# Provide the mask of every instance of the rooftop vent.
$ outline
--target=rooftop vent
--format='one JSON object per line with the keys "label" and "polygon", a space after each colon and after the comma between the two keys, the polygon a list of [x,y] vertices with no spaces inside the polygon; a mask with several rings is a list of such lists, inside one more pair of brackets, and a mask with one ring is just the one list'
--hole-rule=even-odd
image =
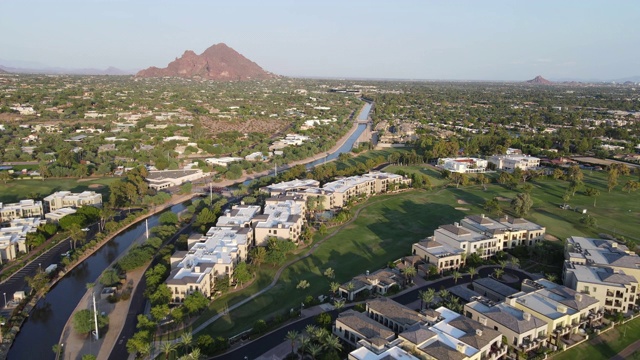
{"label": "rooftop vent", "polygon": [[476,329],[476,335],[478,336],[482,336],[483,332],[481,329]]}
{"label": "rooftop vent", "polygon": [[524,320],[527,321],[531,321],[531,314],[526,312],[524,312],[523,315]]}

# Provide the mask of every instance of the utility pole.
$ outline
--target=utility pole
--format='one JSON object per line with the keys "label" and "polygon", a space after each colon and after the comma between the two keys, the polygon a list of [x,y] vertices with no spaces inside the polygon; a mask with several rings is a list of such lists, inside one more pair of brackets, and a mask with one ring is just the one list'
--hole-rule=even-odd
{"label": "utility pole", "polygon": [[211,180],[209,184],[210,186],[209,185],[210,191],[210,202],[212,202],[213,193],[212,188],[212,182]]}
{"label": "utility pole", "polygon": [[275,167],[275,172],[274,176],[277,177],[277,162],[274,161]]}
{"label": "utility pole", "polygon": [[94,313],[95,331],[95,335],[96,341],[99,340],[98,324],[97,315],[97,310],[95,298],[95,292],[92,288],[93,302]]}

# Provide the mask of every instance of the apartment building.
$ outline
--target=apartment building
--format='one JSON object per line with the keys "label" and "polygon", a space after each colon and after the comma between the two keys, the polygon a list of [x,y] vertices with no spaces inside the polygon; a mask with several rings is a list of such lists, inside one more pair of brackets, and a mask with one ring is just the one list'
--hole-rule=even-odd
{"label": "apartment building", "polygon": [[509,155],[495,155],[488,158],[488,162],[494,164],[497,170],[503,170],[509,172],[511,172],[518,168],[524,171],[530,170],[534,170],[540,167],[540,159],[536,157],[526,155],[514,154]]}
{"label": "apartment building", "polygon": [[421,258],[426,263],[435,266],[440,274],[446,271],[459,269],[464,263],[462,257],[465,251],[459,248],[444,244],[434,241],[432,237],[426,239],[412,245],[412,254]]}
{"label": "apartment building", "polygon": [[242,204],[240,205],[234,205],[230,210],[226,210],[223,215],[219,217],[216,223],[216,227],[252,227],[252,221],[255,216],[259,214],[261,208],[257,205],[246,205]]}
{"label": "apartment building", "polygon": [[465,304],[464,308],[465,316],[477,321],[483,325],[493,329],[505,336],[509,344],[521,351],[528,352],[546,345],[547,337],[547,323],[528,312],[516,308],[507,304],[495,302],[480,296],[473,298],[471,302]]}
{"label": "apartment building", "polygon": [[332,208],[341,208],[347,205],[350,200],[360,197],[365,198],[375,194],[376,184],[376,179],[374,178],[356,176],[352,176],[327,183],[323,186],[323,189],[331,193],[330,206]]}
{"label": "apartment building", "polygon": [[640,282],[640,257],[624,245],[610,240],[589,238],[573,236],[567,239],[565,246],[565,257],[570,263],[598,267],[607,267],[619,272],[623,272],[627,275],[632,276]]}
{"label": "apartment building", "polygon": [[252,229],[245,227],[211,227],[205,235],[199,235],[192,237],[188,240],[188,251],[177,252],[171,257],[172,271],[166,283],[173,292],[172,302],[182,302],[187,295],[195,291],[199,291],[209,298],[217,277],[227,276],[232,279],[235,266],[240,262],[246,260],[253,237]]}
{"label": "apartment building", "polygon": [[93,191],[86,191],[79,193],[73,193],[69,191],[58,191],[48,196],[43,199],[44,210],[46,213],[55,211],[64,208],[79,208],[83,206],[89,206],[102,207],[102,195]]}
{"label": "apartment building", "polygon": [[28,233],[36,233],[38,226],[39,226],[45,223],[45,221],[36,217],[34,218],[21,218],[10,220],[6,227],[0,227],[0,263],[7,261],[13,260],[17,257],[19,253],[27,253],[29,250],[26,243],[26,238]]}
{"label": "apartment building", "polygon": [[256,215],[253,220],[255,231],[255,242],[256,246],[267,246],[269,236],[283,239],[287,239],[294,242],[298,241],[305,221],[306,207],[306,201],[304,197],[300,196],[278,196],[266,200],[262,215]]}
{"label": "apartment building", "polygon": [[533,281],[524,279],[522,286],[523,293],[518,293],[506,299],[506,304],[531,314],[547,323],[547,332],[550,344],[562,348],[575,342],[571,340],[576,335],[580,336],[578,329],[598,324],[602,318],[603,313],[597,299],[564,286],[543,279]]}
{"label": "apartment building", "polygon": [[4,204],[0,202],[0,224],[5,224],[15,219],[24,218],[42,218],[44,214],[42,201],[35,201],[31,199],[26,200],[22,200],[17,203]]}
{"label": "apartment building", "polygon": [[45,214],[45,218],[47,222],[54,223],[58,223],[63,217],[76,213],[77,211],[76,209],[68,207],[69,208],[61,208],[54,211],[48,212]]}
{"label": "apartment building", "polygon": [[544,240],[544,236],[546,232],[546,228],[523,218],[517,218],[505,215],[499,218],[498,222],[506,227],[509,238],[507,241],[510,241],[508,248],[512,248],[516,246],[531,246]]}
{"label": "apartment building", "polygon": [[401,186],[411,186],[411,179],[407,177],[396,174],[376,171],[373,171],[366,174],[362,175],[362,177],[373,179],[375,179],[374,189],[374,193],[378,194],[381,193],[385,193],[393,189],[397,189]]}
{"label": "apartment building", "polygon": [[433,240],[441,244],[446,244],[455,248],[461,249],[469,255],[476,252],[481,258],[486,259],[492,256],[497,252],[502,250],[503,242],[497,238],[489,234],[480,233],[470,229],[464,228],[461,224],[457,222],[453,224],[442,225],[434,231]]}
{"label": "apartment building", "polygon": [[303,191],[310,188],[320,188],[320,182],[316,180],[312,179],[294,179],[294,180],[272,184],[264,187],[259,190],[269,193],[270,196],[275,196],[283,194],[285,195],[289,193]]}
{"label": "apartment building", "polygon": [[638,285],[638,281],[635,277],[627,275],[622,271],[606,267],[599,267],[575,264],[565,260],[564,269],[564,285],[574,290],[590,295],[599,301],[599,305],[604,308],[605,311],[626,312],[635,308],[638,304],[638,292],[640,288]]}

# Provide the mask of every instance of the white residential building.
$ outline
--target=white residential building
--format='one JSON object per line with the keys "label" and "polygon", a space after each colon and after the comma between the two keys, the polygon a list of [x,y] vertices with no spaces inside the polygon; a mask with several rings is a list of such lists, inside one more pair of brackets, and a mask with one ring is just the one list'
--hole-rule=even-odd
{"label": "white residential building", "polygon": [[86,205],[98,207],[102,207],[102,195],[93,191],[85,191],[81,193],[73,193],[69,191],[58,191],[48,196],[43,199],[44,211],[49,212],[55,211],[62,208],[79,208]]}
{"label": "white residential building", "polygon": [[518,168],[524,171],[530,170],[534,170],[540,167],[540,159],[536,157],[524,155],[495,155],[488,158],[489,163],[495,164],[497,170],[502,170],[506,171],[511,172]]}
{"label": "white residential building", "polygon": [[181,303],[187,295],[196,291],[202,292],[205,296],[210,297],[217,277],[229,276],[232,280],[235,265],[246,260],[253,234],[251,228],[231,227],[211,227],[206,234],[193,237],[188,240],[188,252],[177,252],[171,257],[172,271],[166,284],[172,292],[172,302]]}
{"label": "white residential building", "polygon": [[442,225],[434,231],[433,239],[441,244],[446,244],[450,246],[464,250],[469,255],[476,253],[482,258],[485,259],[495,255],[495,253],[503,249],[503,243],[490,234],[485,234],[477,232],[473,230],[462,227],[459,222],[452,224]]}
{"label": "white residential building", "polygon": [[6,227],[0,227],[0,263],[2,263],[15,259],[20,252],[24,253],[28,252],[26,241],[27,234],[36,232],[38,227],[44,223],[44,220],[37,217],[32,218],[17,218],[10,221]]}
{"label": "white residential building", "polygon": [[215,166],[222,166],[226,167],[227,166],[231,163],[241,161],[244,159],[240,157],[222,157],[220,158],[207,158],[204,160],[207,164]]}
{"label": "white residential building", "polygon": [[304,197],[298,196],[281,196],[267,199],[264,206],[263,214],[254,217],[255,237],[255,242],[257,246],[266,246],[269,237],[272,237],[290,240],[294,242],[298,241],[305,221],[306,209],[306,201]]}
{"label": "white residential building", "polygon": [[231,210],[227,210],[223,215],[218,218],[216,225],[218,227],[252,227],[252,221],[256,215],[258,215],[260,211],[260,206],[256,205],[234,205]]}
{"label": "white residential building", "polygon": [[45,218],[47,222],[54,223],[58,223],[63,217],[76,213],[77,210],[73,208],[61,208],[54,211],[49,212],[45,214]]}
{"label": "white residential building", "polygon": [[22,218],[26,218],[33,217],[42,218],[44,214],[42,201],[35,201],[31,199],[26,200],[21,200],[20,202],[7,204],[0,203],[0,223],[6,223],[14,219]]}
{"label": "white residential building", "polygon": [[442,168],[451,172],[464,173],[482,173],[486,172],[488,164],[486,160],[476,158],[464,157],[460,157],[458,158],[442,158],[438,160],[438,165]]}
{"label": "white residential building", "polygon": [[171,170],[149,171],[145,180],[149,183],[149,188],[156,190],[161,190],[176,186],[182,185],[183,183],[195,181],[210,175],[210,173],[205,173],[200,169],[193,169],[189,170]]}

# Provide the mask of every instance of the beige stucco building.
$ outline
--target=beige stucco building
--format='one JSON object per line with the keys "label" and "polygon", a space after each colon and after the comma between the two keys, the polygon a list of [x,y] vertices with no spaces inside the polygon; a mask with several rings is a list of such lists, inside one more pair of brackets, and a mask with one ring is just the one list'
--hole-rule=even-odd
{"label": "beige stucco building", "polygon": [[83,206],[89,206],[102,207],[102,195],[93,191],[86,191],[79,193],[73,193],[69,191],[58,191],[48,196],[43,199],[44,209],[45,212],[53,212],[62,208],[79,208]]}

